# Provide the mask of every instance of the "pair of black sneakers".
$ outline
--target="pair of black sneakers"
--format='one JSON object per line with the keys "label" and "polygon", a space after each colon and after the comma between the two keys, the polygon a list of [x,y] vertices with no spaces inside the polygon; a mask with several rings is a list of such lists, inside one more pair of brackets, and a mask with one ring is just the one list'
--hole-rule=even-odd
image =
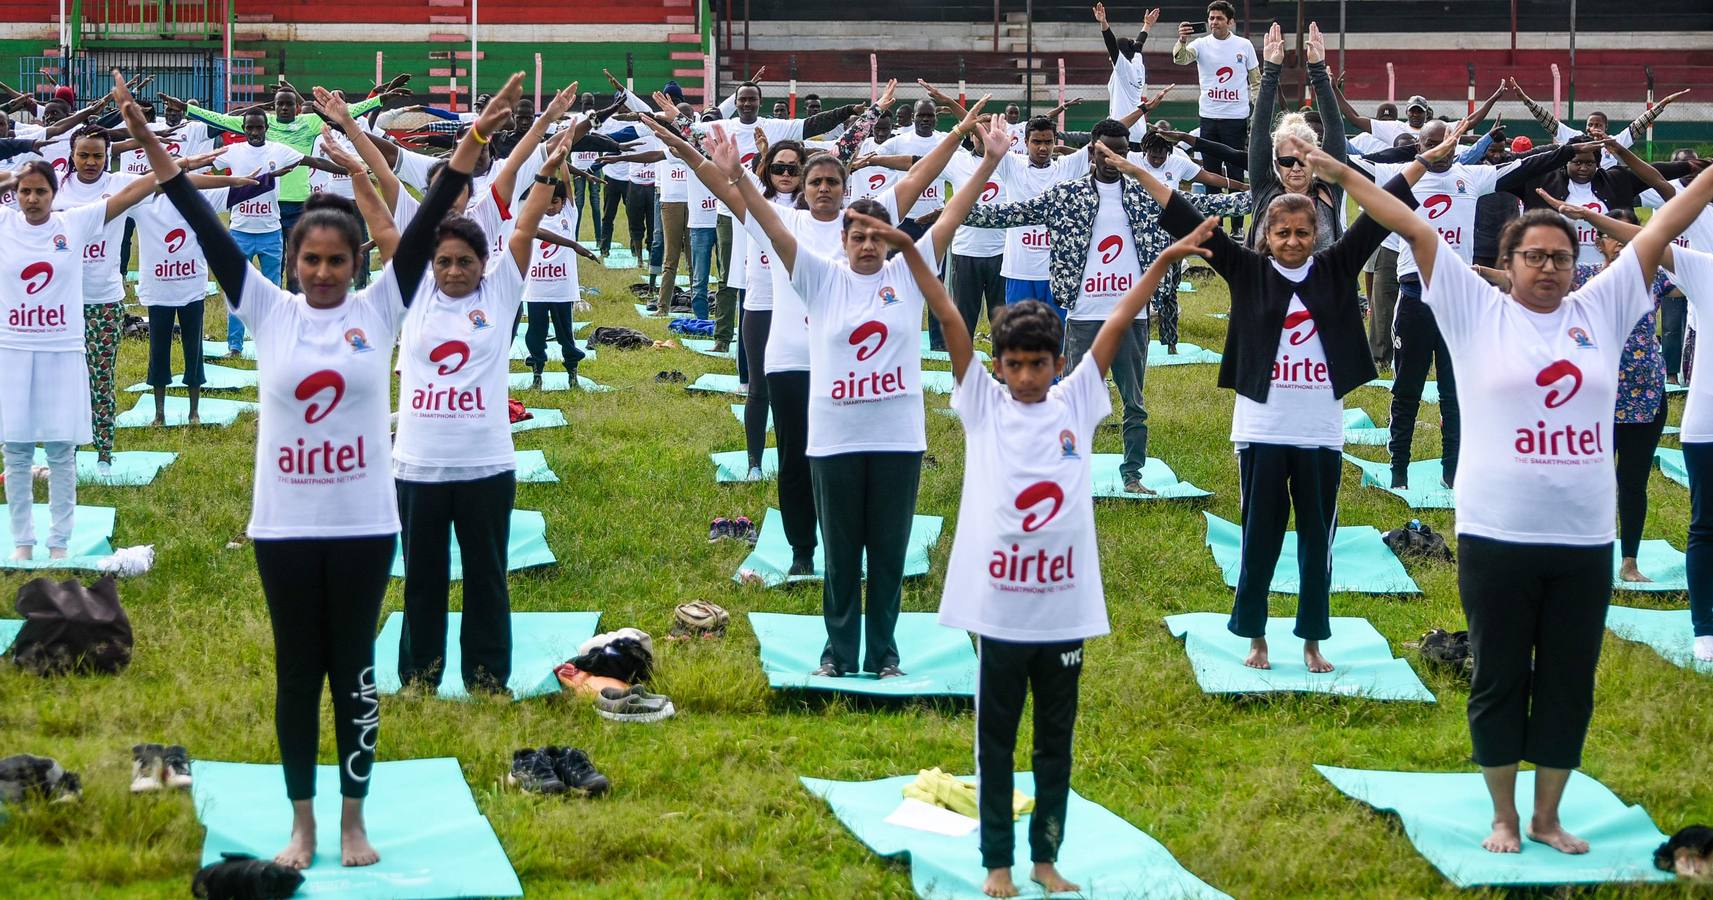
{"label": "pair of black sneakers", "polygon": [[507,777],[507,783],[529,792],[551,794],[573,793],[588,797],[600,796],[610,790],[610,781],[596,769],[586,753],[580,749],[550,746],[538,749],[522,749],[514,751],[511,769]]}

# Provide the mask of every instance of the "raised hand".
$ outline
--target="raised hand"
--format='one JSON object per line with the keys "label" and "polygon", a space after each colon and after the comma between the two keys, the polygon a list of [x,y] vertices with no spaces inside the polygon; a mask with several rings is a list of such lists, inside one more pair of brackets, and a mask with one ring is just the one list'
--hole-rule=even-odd
{"label": "raised hand", "polygon": [[603,68],[603,73],[611,86],[619,93],[624,93],[625,89],[622,83],[611,73],[609,69]]}
{"label": "raised hand", "polygon": [[876,102],[876,106],[883,110],[889,109],[895,101],[895,96],[897,84],[897,78],[891,78],[881,92],[879,98]]}
{"label": "raised hand", "polygon": [[1095,140],[1088,145],[1096,154],[1103,157],[1122,175],[1133,178],[1139,178],[1143,170],[1128,159],[1126,155],[1121,155],[1113,152],[1102,143]]}
{"label": "raised hand", "polygon": [[758,168],[760,166],[769,146],[765,130],[757,126],[754,130],[754,136],[756,145],[755,158],[755,163]]}
{"label": "raised hand", "polygon": [[675,119],[679,113],[675,103],[670,98],[661,91],[657,91],[653,93],[652,98],[658,109],[664,114]]}
{"label": "raised hand", "polygon": [[1146,31],[1150,30],[1153,25],[1157,23],[1161,13],[1160,8],[1154,8],[1147,11],[1144,16],[1142,30]]}
{"label": "raised hand", "polygon": [[579,82],[575,81],[557,93],[549,103],[543,115],[549,123],[556,122],[568,112],[577,99]]}
{"label": "raised hand", "polygon": [[957,128],[960,134],[972,134],[978,126],[979,114],[992,95],[985,94],[971,105]]}
{"label": "raised hand", "polygon": [[1280,23],[1274,22],[1266,33],[1263,43],[1263,61],[1277,65],[1282,65],[1284,60],[1284,43]]}
{"label": "raised hand", "polygon": [[1537,195],[1550,207],[1565,217],[1578,220],[1587,220],[1589,211],[1585,208],[1568,202],[1552,196],[1540,188],[1535,188]]}
{"label": "raised hand", "polygon": [[988,127],[977,130],[983,143],[984,153],[996,160],[1004,158],[1003,154],[1009,152],[1010,142],[1010,136],[1009,127],[1001,116],[991,116]]}
{"label": "raised hand", "polygon": [[120,114],[133,138],[143,140],[144,135],[153,136],[149,131],[147,122],[120,70],[116,68],[112,70],[114,86],[109,96],[118,102]]}
{"label": "raised hand", "polygon": [[1202,246],[1212,235],[1219,221],[1218,217],[1207,217],[1196,228],[1160,252],[1162,258],[1172,262],[1192,256],[1200,256],[1204,258],[1211,258],[1212,250]]}
{"label": "raised hand", "polygon": [[183,158],[180,166],[187,171],[194,171],[208,167],[216,160],[226,153],[227,147],[222,147],[212,151]]}
{"label": "raised hand", "polygon": [[1192,39],[1194,35],[1196,26],[1189,22],[1181,22],[1178,28],[1178,43],[1186,43]]}
{"label": "raised hand", "polygon": [[523,72],[513,73],[499,92],[493,95],[472,126],[473,130],[484,138],[491,138],[510,115],[515,105],[522,95]]}
{"label": "raised hand", "polygon": [[1323,34],[1318,27],[1318,23],[1311,22],[1309,28],[1304,47],[1306,61],[1311,64],[1324,63],[1325,59],[1325,42]]}
{"label": "raised hand", "polygon": [[1656,106],[1662,106],[1678,99],[1689,93],[1691,89],[1685,88],[1669,95],[1657,103]]}
{"label": "raised hand", "polygon": [[742,174],[741,161],[741,154],[734,136],[728,135],[719,124],[715,124],[703,140],[703,146],[712,161],[720,172],[724,173],[729,181],[734,181]]}
{"label": "raised hand", "polygon": [[315,101],[321,112],[343,128],[354,123],[350,114],[348,105],[343,96],[328,90],[322,86],[316,85],[312,90]]}
{"label": "raised hand", "polygon": [[354,154],[345,150],[337,141],[330,126],[324,124],[319,145],[324,156],[335,164],[346,170],[351,177],[366,177],[369,172],[361,159]]}
{"label": "raised hand", "polygon": [[1092,11],[1096,22],[1101,26],[1103,30],[1109,28],[1106,12],[1103,3],[1096,3]]}
{"label": "raised hand", "polygon": [[1440,144],[1421,153],[1424,160],[1436,164],[1444,161],[1452,156],[1456,150],[1459,140],[1472,123],[1468,119],[1458,121],[1448,132],[1446,137]]}
{"label": "raised hand", "polygon": [[855,227],[863,228],[879,241],[896,250],[902,250],[914,246],[915,242],[909,235],[896,227],[864,214],[847,209],[846,214],[847,229]]}
{"label": "raised hand", "polygon": [[1151,98],[1145,99],[1141,105],[1144,113],[1148,113],[1158,106],[1169,93],[1176,89],[1177,84],[1171,84],[1164,87]]}

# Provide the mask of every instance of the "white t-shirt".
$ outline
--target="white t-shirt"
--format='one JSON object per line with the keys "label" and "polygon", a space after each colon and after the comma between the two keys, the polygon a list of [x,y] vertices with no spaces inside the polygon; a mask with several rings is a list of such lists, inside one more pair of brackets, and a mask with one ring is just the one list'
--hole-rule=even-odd
{"label": "white t-shirt", "polygon": [[[770,265],[773,282],[773,314],[767,342],[765,374],[811,370],[811,356],[808,311],[783,266]],[[842,257],[842,215],[826,222],[818,221],[809,211],[792,208],[777,208],[781,221],[795,235],[798,255],[811,253],[830,258]],[[736,257],[739,231],[746,235],[747,242],[761,243],[765,249],[772,246],[764,231],[750,218],[746,216],[742,228],[733,231],[733,253]],[[889,191],[872,198],[884,207],[894,223],[898,220],[896,191]]]}
{"label": "white t-shirt", "polygon": [[[1316,324],[1299,297],[1293,294],[1285,319],[1272,371],[1271,386],[1265,404],[1239,394],[1235,400],[1230,439],[1239,446],[1252,442],[1300,447],[1343,448],[1342,405],[1332,388],[1324,347]],[[1308,275],[1313,265],[1312,259],[1294,270],[1271,260],[1274,270],[1299,285]]]}
{"label": "white t-shirt", "polygon": [[[1107,86],[1109,94],[1109,117],[1115,120],[1120,120],[1133,113],[1140,107],[1144,97],[1146,69],[1142,54],[1138,52],[1133,59],[1127,59],[1121,52],[1113,62]],[[1130,141],[1139,142],[1146,136],[1147,128],[1146,122],[1140,119],[1130,128]],[[1021,143],[1021,137],[1015,137],[1014,146]]]}
{"label": "white t-shirt", "polygon": [[[120,154],[119,172],[123,174],[152,177],[154,173],[145,150],[139,148]],[[177,136],[163,140],[164,149],[175,158],[183,157],[183,143]],[[155,122],[148,125],[150,131],[159,134],[170,128],[162,122]]]}
{"label": "white t-shirt", "polygon": [[[121,302],[125,296],[123,276],[119,269],[119,249],[128,212],[107,223],[98,239],[86,245],[83,255],[84,268],[83,301],[87,305]],[[53,209],[67,210],[92,204],[101,204],[137,180],[139,176],[104,172],[93,183],[85,183],[75,174],[62,181],[53,201]]]}
{"label": "white t-shirt", "polygon": [[[1025,155],[1009,154],[995,171],[1005,185],[1009,202],[1018,203],[1033,199],[1058,183],[1088,174],[1087,148],[1050,162],[1044,167],[1034,167]],[[1020,226],[1007,229],[1005,256],[1001,269],[1002,277],[1018,280],[1048,281],[1050,262],[1050,237],[1046,224]]]}
{"label": "white t-shirt", "polygon": [[[164,194],[158,194],[132,208],[131,215],[136,224],[139,258],[138,297],[145,306],[181,307],[206,298],[209,273],[205,256],[194,232],[183,217]],[[216,211],[227,206],[228,188],[213,188],[199,192]]]}
{"label": "white t-shirt", "polygon": [[[1589,222],[1578,220],[1570,220],[1578,236],[1578,253],[1577,264],[1583,266],[1601,266],[1605,259],[1598,249],[1599,231]],[[1610,212],[1606,204],[1594,193],[1590,184],[1580,184],[1574,181],[1569,181],[1566,202],[1572,205],[1584,207],[1603,214]]]}
{"label": "white t-shirt", "polygon": [[[859,275],[850,269],[842,251],[836,259],[799,249],[790,281],[808,305],[811,355],[807,456],[820,457],[863,452],[923,452],[926,448],[919,337],[925,302],[903,256],[896,256],[873,275]],[[940,255],[931,230],[916,245],[935,269]]]}
{"label": "white t-shirt", "polygon": [[[846,205],[857,199],[868,199],[879,195],[894,186],[904,173],[890,168],[879,166],[867,166],[851,172],[847,180],[846,193]],[[865,138],[856,155],[860,156],[880,154],[880,148],[872,138]]]}
{"label": "white t-shirt", "polygon": [[[336,174],[313,168],[308,174],[308,185],[311,193],[327,192],[346,198],[354,198],[354,189],[349,174]],[[354,145],[345,135],[335,131],[330,133],[331,140],[346,152],[354,156],[359,155]],[[328,159],[321,150],[319,139],[315,147],[317,158]]]}
{"label": "white t-shirt", "polygon": [[[1562,145],[1569,143],[1572,139],[1582,136],[1586,132],[1560,121],[1555,132],[1554,142]],[[1629,148],[1633,146],[1634,138],[1626,125],[1616,133],[1608,132],[1608,136],[1613,137],[1621,147]],[[1599,164],[1601,168],[1611,168],[1620,164],[1618,157],[1609,151],[1602,149]]]}
{"label": "white t-shirt", "polygon": [[[1100,198],[1078,298],[1067,319],[1081,321],[1104,321],[1112,315],[1123,295],[1140,280],[1142,271],[1132,228],[1122,205],[1121,183],[1095,182]],[[1144,302],[1135,319],[1146,320],[1149,304]]]}
{"label": "white t-shirt", "polygon": [[[695,134],[708,134],[716,125],[726,134],[732,136],[738,145],[741,166],[751,167],[757,152],[755,132],[758,128],[762,130],[770,146],[784,140],[804,140],[803,127],[805,119],[778,119],[758,117],[754,122],[746,125],[734,118],[708,122],[699,122],[692,126]],[[730,217],[732,213],[722,202],[718,202],[718,215]]]}
{"label": "white t-shirt", "polygon": [[1200,174],[1201,168],[1195,161],[1181,151],[1173,150],[1161,166],[1155,167],[1150,163],[1147,152],[1132,152],[1127,155],[1127,159],[1145,170],[1163,184],[1177,190],[1181,182],[1190,181]]}
{"label": "white t-shirt", "polygon": [[[1006,230],[960,226],[955,232],[949,249],[955,255],[979,258],[989,258],[1001,255],[1005,248]],[[982,158],[961,150],[954,154],[946,169],[946,175],[953,181],[953,190],[961,190],[974,177],[982,162]],[[1004,183],[996,170],[986,180],[976,201],[977,205],[990,205],[1008,202],[1008,197]]]}
{"label": "white t-shirt", "polygon": [[428,281],[406,315],[400,335],[400,380],[397,441],[393,451],[396,477],[433,482],[466,480],[474,469],[485,469],[477,478],[516,468],[507,404],[509,357],[512,342],[510,327],[523,300],[524,279],[510,253],[491,258],[478,288],[463,298],[449,298]]}
{"label": "white t-shirt", "polygon": [[[1713,204],[1703,208],[1694,220],[1679,237],[1675,242],[1679,246],[1686,246],[1705,253],[1713,251]],[[1637,196],[1641,203],[1648,208],[1657,210],[1667,202],[1652,188]],[[1679,190],[1686,188],[1691,178],[1683,178],[1673,182]]]}
{"label": "white t-shirt", "polygon": [[1187,45],[1194,52],[1200,85],[1199,114],[1202,118],[1221,119],[1246,119],[1249,115],[1248,71],[1258,68],[1254,44],[1232,32],[1222,41],[1209,33],[1193,40]]}
{"label": "white t-shirt", "polygon": [[1456,479],[1456,532],[1518,543],[1588,546],[1614,541],[1616,483],[1611,452],[1619,359],[1628,336],[1653,304],[1633,249],[1625,249],[1618,259],[1549,314],[1534,313],[1479,278],[1454,254],[1440,251],[1423,295],[1456,363],[1462,409],[1462,449]]}
{"label": "white t-shirt", "polygon": [[421,191],[426,190],[431,169],[439,160],[435,157],[400,147],[393,166],[395,174],[403,183]]}
{"label": "white t-shirt", "polygon": [[[1346,134],[1347,148],[1356,155],[1365,155],[1391,149],[1392,145],[1369,133],[1363,132],[1351,132]],[[1379,126],[1389,123],[1377,120],[1373,123],[1376,130],[1380,130]]]}
{"label": "white t-shirt", "polygon": [[[1411,190],[1419,205],[1415,212],[1418,217],[1435,227],[1444,241],[1466,265],[1473,261],[1475,216],[1479,198],[1493,191],[1500,176],[1518,165],[1513,162],[1502,166],[1453,164],[1446,172],[1426,172]],[[1397,273],[1399,277],[1420,273],[1409,244],[1400,240],[1396,249],[1398,254]],[[1403,170],[1406,164],[1373,164],[1376,183],[1384,185]]]}
{"label": "white t-shirt", "polygon": [[53,211],[42,225],[30,226],[23,214],[8,208],[0,208],[0,243],[7,251],[0,254],[0,299],[5,315],[0,321],[0,348],[47,352],[84,351],[84,250],[88,244],[102,240],[106,206],[96,204],[65,211]]}
{"label": "white t-shirt", "polygon": [[[574,302],[580,298],[580,285],[578,267],[578,254],[573,250],[538,239],[533,241],[530,265],[523,300],[530,302]],[[558,215],[543,215],[540,227],[563,237],[573,238],[577,212],[575,205],[567,201]],[[503,250],[500,257],[509,261],[511,255]]]}
{"label": "white t-shirt", "polygon": [[716,228],[720,204],[706,185],[693,174],[689,174],[687,185],[687,228]]}
{"label": "white t-shirt", "polygon": [[[1713,321],[1713,256],[1698,247],[1690,248],[1674,247],[1671,278],[1681,288],[1698,321]],[[1713,386],[1713,379],[1704,378],[1699,380],[1691,380],[1682,416],[1680,441],[1684,443],[1699,443],[1713,441]],[[1697,341],[1694,362],[1697,368],[1713,366],[1713,341]]]}
{"label": "white t-shirt", "polygon": [[1095,428],[1112,409],[1109,393],[1097,366],[1084,364],[1050,389],[1043,403],[1020,403],[979,364],[974,364],[955,387],[950,400],[966,432],[964,480],[956,532],[940,609],[939,623],[999,640],[1046,643],[1102,636],[1109,632],[1094,521],[1091,465]]}
{"label": "white t-shirt", "polygon": [[[277,172],[302,160],[304,155],[287,145],[269,141],[257,147],[246,142],[232,144],[220,160],[232,174],[242,177],[257,173]],[[275,190],[241,202],[231,210],[230,228],[234,231],[255,234],[263,234],[281,230],[277,185]]]}
{"label": "white t-shirt", "polygon": [[[896,133],[879,148],[882,155],[905,155],[918,157],[925,156],[932,152],[949,134],[936,131],[925,137],[919,135],[913,130]],[[949,189],[945,176],[942,172],[930,180],[915,203],[904,217],[917,218],[942,208]]]}
{"label": "white t-shirt", "polygon": [[1010,138],[1009,152],[1017,154],[1026,154],[1026,147],[1027,121],[1008,124],[1007,128]]}
{"label": "white t-shirt", "polygon": [[1396,139],[1403,134],[1419,134],[1420,128],[1410,126],[1406,120],[1387,120],[1371,119],[1370,135],[1384,145],[1381,149],[1394,147]]}
{"label": "white t-shirt", "polygon": [[[746,257],[744,263],[744,280],[747,285],[743,300],[744,310],[769,311],[774,309],[773,247],[767,240],[748,240],[746,244]],[[795,200],[795,195],[777,194],[771,201],[778,211],[783,212],[792,208]]]}
{"label": "white t-shirt", "polygon": [[368,288],[351,293],[340,306],[329,309],[312,308],[301,294],[291,294],[259,277],[245,277],[240,306],[233,310],[256,340],[261,402],[252,513],[247,533],[254,539],[322,538],[395,535],[400,527],[391,465],[390,404],[392,350],[405,309],[391,264]]}
{"label": "white t-shirt", "polygon": [[669,153],[666,159],[656,164],[660,202],[673,203],[687,203],[689,195],[689,181],[695,180],[684,163],[675,156]]}

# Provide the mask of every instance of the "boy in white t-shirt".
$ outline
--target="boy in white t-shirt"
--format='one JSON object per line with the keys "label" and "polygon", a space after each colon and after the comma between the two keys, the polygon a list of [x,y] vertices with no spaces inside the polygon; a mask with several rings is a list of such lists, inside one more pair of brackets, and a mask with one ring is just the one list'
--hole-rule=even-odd
{"label": "boy in white t-shirt", "polygon": [[1017,830],[1012,811],[1014,751],[1025,695],[1034,690],[1034,812],[1027,826],[1034,881],[1049,893],[1080,891],[1055,866],[1065,834],[1073,733],[1084,640],[1109,633],[1093,517],[1092,448],[1096,427],[1112,410],[1104,378],[1132,322],[1174,263],[1190,254],[1207,255],[1198,245],[1210,235],[1216,219],[1208,219],[1200,229],[1165,249],[1121,300],[1089,347],[1086,362],[1057,384],[1063,328],[1057,313],[1045,303],[1031,299],[1007,306],[992,327],[994,362],[1000,381],[972,362],[973,350],[960,313],[942,288],[925,290],[929,306],[943,323],[956,384],[951,401],[966,431],[965,471],[958,523],[940,610],[940,624],[974,632],[980,661],[977,694],[977,784],[982,862],[988,873],[983,892],[996,898],[1018,895],[1011,874]]}

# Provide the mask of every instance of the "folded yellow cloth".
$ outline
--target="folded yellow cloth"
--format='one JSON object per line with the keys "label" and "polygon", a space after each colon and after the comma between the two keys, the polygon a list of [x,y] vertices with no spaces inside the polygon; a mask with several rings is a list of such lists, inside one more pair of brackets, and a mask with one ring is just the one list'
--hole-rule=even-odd
{"label": "folded yellow cloth", "polygon": [[[944,808],[971,818],[979,818],[976,787],[974,783],[960,780],[936,768],[920,770],[916,779],[902,789],[903,796]],[[1015,820],[1034,811],[1034,799],[1014,789],[1013,802],[1013,815]]]}

